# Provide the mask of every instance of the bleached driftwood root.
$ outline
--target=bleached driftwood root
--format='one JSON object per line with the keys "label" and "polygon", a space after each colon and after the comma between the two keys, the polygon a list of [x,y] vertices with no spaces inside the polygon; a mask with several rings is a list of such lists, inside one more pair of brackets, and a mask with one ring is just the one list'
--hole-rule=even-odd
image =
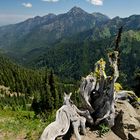
{"label": "bleached driftwood root", "polygon": [[57,111],[56,116],[56,120],[47,126],[43,132],[40,138],[40,140],[55,140],[56,137],[61,136],[67,133],[68,130],[70,125],[70,119],[66,111],[64,110],[67,110],[67,106],[65,105],[64,105]]}
{"label": "bleached driftwood root", "polygon": [[121,100],[127,100],[133,107],[138,109],[139,107],[140,109],[140,103],[139,99],[133,91],[121,90],[116,92],[115,93],[115,99],[116,101]]}
{"label": "bleached driftwood root", "polygon": [[[85,78],[82,79],[82,82],[80,88],[80,92],[87,106],[87,110],[88,108],[91,114],[92,113],[95,121],[95,124],[98,124],[101,120],[106,119],[106,120],[110,126],[113,126],[114,124],[115,112],[114,106],[115,102],[114,85],[114,84],[119,76],[118,65],[117,66],[118,57],[118,53],[119,52],[115,51],[114,52],[108,55],[110,64],[113,70],[113,75],[111,76],[106,76],[105,71],[105,63],[102,58],[96,63],[95,67],[95,71],[94,73],[89,75]],[[91,111],[95,111],[93,112]]]}
{"label": "bleached driftwood root", "polygon": [[64,105],[57,111],[56,116],[56,120],[52,123],[46,127],[41,136],[40,140],[55,140],[58,136],[62,136],[66,134],[70,126],[70,122],[71,122],[74,130],[75,135],[77,140],[81,140],[81,138],[79,133],[79,129],[80,127],[83,134],[87,133],[86,132],[85,130],[85,126],[86,118],[89,122],[93,123],[93,120],[88,110],[86,111],[82,111],[77,108],[72,102],[70,99],[72,93],[68,94],[70,95],[65,94],[64,99]]}
{"label": "bleached driftwood root", "polygon": [[81,97],[82,97],[85,104],[87,108],[90,112],[91,114],[94,110],[90,103],[91,99],[91,95],[90,97],[91,93],[91,91],[92,91],[96,89],[97,82],[97,78],[92,76],[91,74],[89,75],[85,78],[83,76],[82,81],[82,82],[80,86],[80,91]]}
{"label": "bleached driftwood root", "polygon": [[115,93],[116,95],[115,96],[116,100],[120,99],[121,100],[132,98],[138,98],[134,92],[132,91],[125,90],[121,90]]}

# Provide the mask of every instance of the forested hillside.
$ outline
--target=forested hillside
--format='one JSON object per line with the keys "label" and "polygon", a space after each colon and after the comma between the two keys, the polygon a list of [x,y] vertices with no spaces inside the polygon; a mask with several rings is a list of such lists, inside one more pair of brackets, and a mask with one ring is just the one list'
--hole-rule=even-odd
{"label": "forested hillside", "polygon": [[123,30],[121,46],[121,59],[124,60],[120,62],[121,79],[121,83],[128,87],[132,87],[134,74],[139,69],[140,65],[139,61],[140,51],[139,47],[140,39],[140,15],[133,15],[129,17],[125,18],[116,17],[112,19],[110,19],[106,16],[100,13],[96,13],[90,14],[86,12],[80,8],[75,7],[66,13],[58,15],[50,14],[43,17],[36,17],[14,25],[5,26],[0,28],[0,44],[1,52],[7,55],[11,58],[20,64],[27,67],[38,69],[46,67],[54,69],[54,73],[63,79],[71,81],[75,80],[79,80],[83,76],[94,69],[94,64],[98,59],[102,57],[106,59],[105,53],[113,47],[116,33],[119,27],[123,25]]}
{"label": "forested hillside", "polygon": [[52,70],[45,68],[37,70],[29,69],[25,68],[14,63],[10,60],[4,56],[0,54],[0,139],[11,139],[9,140],[18,139],[38,139],[41,133],[45,126],[55,118],[54,114],[56,109],[57,109],[62,105],[63,99],[63,93],[72,91],[74,93],[73,99],[76,103],[79,98],[75,92],[77,88],[76,84],[71,84],[60,81],[58,77],[55,76]]}
{"label": "forested hillside", "polygon": [[[0,57],[0,66],[1,64],[0,71],[0,85],[4,85],[0,86],[0,90],[1,106],[2,107],[6,105],[10,107],[16,107],[16,103],[18,105],[23,105],[23,101],[25,106],[24,110],[25,109],[26,110],[26,104],[30,104],[34,103],[33,107],[35,103],[38,107],[32,109],[40,109],[40,113],[41,112],[45,110],[51,110],[57,108],[61,105],[63,99],[62,96],[65,89],[67,88],[66,92],[68,92],[75,89],[75,86],[72,84],[63,84],[53,73],[53,71],[46,68],[38,70],[33,70],[21,67],[21,66],[15,64],[5,57],[1,56]],[[9,87],[9,88],[5,88],[7,87]]]}
{"label": "forested hillside", "polygon": [[[63,40],[59,42],[52,48],[46,50],[43,54],[36,58],[32,57],[31,53],[27,54],[27,59],[29,56],[29,61],[27,64],[28,66],[41,67],[47,66],[53,68],[56,74],[63,78],[71,79],[80,79],[82,75],[86,75],[89,72],[94,70],[94,64],[98,59],[102,57],[106,59],[106,53],[110,50],[112,49],[115,38],[113,37],[95,41],[91,39],[89,33],[88,35],[83,33],[80,37],[78,36],[74,38],[66,39]],[[139,47],[140,39],[140,33],[139,31],[135,31],[129,30],[131,31],[124,32],[122,35],[122,41],[120,45],[121,50],[120,72],[121,70],[121,81],[124,85],[128,84],[132,84],[132,79],[134,75],[136,70],[139,69],[140,65],[140,57],[139,59],[140,51]]]}

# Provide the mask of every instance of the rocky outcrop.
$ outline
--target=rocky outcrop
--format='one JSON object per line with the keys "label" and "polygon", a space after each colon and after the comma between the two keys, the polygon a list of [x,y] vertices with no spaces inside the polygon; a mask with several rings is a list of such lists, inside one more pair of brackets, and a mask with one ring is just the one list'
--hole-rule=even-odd
{"label": "rocky outcrop", "polygon": [[[118,101],[116,104],[116,113],[115,126],[107,133],[101,137],[99,137],[98,132],[98,130],[91,131],[89,128],[86,128],[86,135],[82,135],[81,138],[81,140],[114,140],[140,140],[140,114],[139,116],[137,112],[139,112],[140,112],[140,109],[136,111],[135,110],[129,102],[125,101]],[[73,136],[69,139],[72,140],[76,140],[74,135],[71,135]]]}
{"label": "rocky outcrop", "polygon": [[[126,101],[118,101],[116,104],[116,115],[115,124],[113,128],[112,127],[113,132],[117,135],[122,139],[125,140],[125,139],[136,140],[140,140],[140,115],[138,115],[134,108],[131,105],[131,104]],[[137,111],[139,111],[138,109]]]}

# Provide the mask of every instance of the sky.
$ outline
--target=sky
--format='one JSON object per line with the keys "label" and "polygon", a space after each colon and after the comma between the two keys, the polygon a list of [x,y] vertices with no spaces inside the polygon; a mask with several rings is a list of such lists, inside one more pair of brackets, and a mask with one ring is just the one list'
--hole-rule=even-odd
{"label": "sky", "polygon": [[121,17],[127,17],[134,14],[140,15],[140,0],[0,0],[0,26],[5,25],[17,23],[25,20],[32,17],[39,16],[43,16],[49,14],[47,13],[51,13],[58,14],[65,13],[75,6],[79,7],[86,11],[90,13],[97,12],[103,13],[111,18],[118,16]]}

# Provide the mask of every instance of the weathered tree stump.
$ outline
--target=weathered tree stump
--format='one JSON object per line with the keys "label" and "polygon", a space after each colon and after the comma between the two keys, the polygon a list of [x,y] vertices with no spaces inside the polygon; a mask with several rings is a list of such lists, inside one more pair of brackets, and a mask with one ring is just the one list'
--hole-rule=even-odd
{"label": "weathered tree stump", "polygon": [[70,123],[72,123],[73,129],[77,140],[81,140],[81,138],[79,133],[79,129],[80,127],[83,134],[87,133],[86,132],[85,127],[86,118],[90,123],[93,123],[93,120],[88,110],[84,111],[79,110],[72,102],[70,99],[70,98],[72,94],[71,92],[69,95],[65,94],[64,97],[64,103],[62,107],[57,111],[56,116],[56,120],[47,126],[43,132],[41,136],[40,140],[55,140],[58,136],[62,136],[66,134],[70,127]]}

